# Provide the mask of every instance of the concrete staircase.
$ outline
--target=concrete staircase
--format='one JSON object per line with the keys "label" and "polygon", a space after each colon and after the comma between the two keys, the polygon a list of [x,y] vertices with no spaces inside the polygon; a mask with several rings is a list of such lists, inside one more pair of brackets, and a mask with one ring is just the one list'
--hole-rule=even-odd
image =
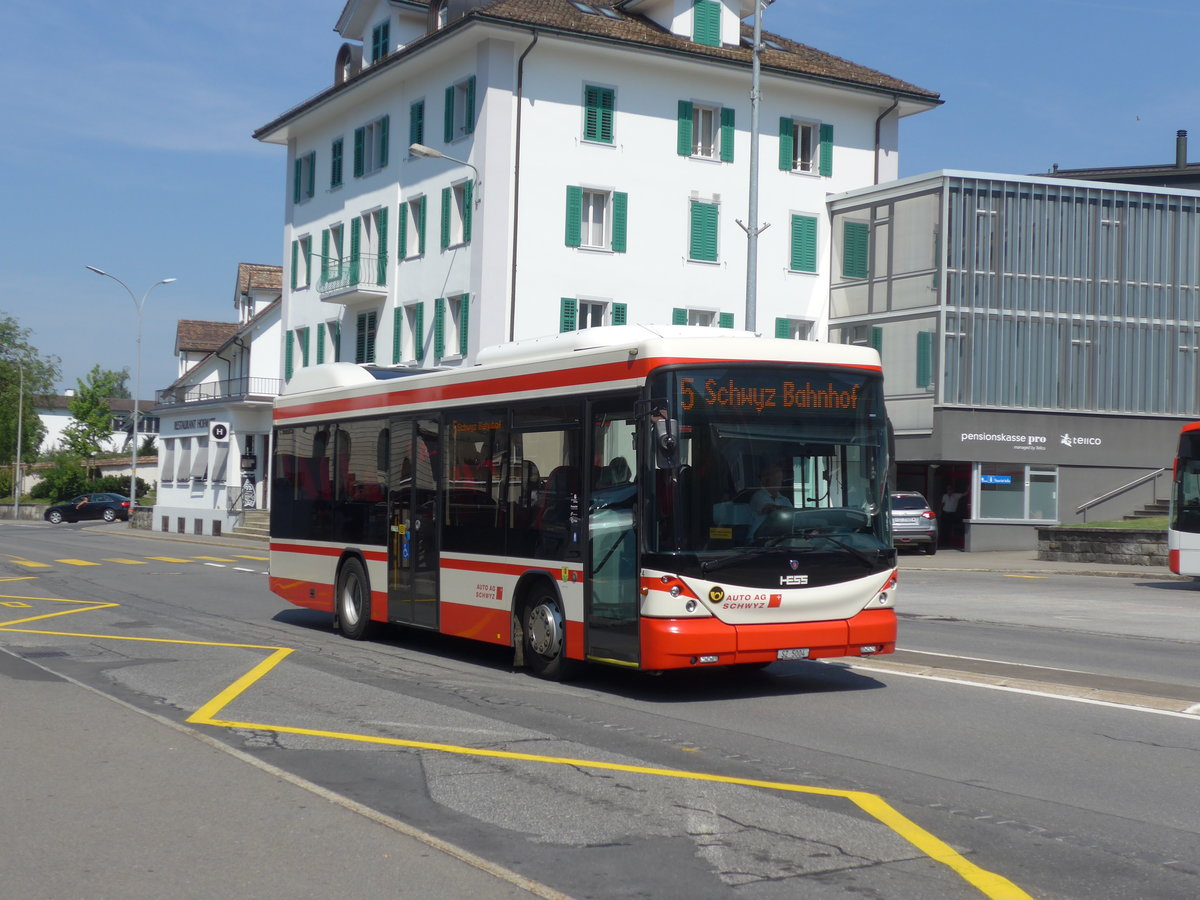
{"label": "concrete staircase", "polygon": [[234,536],[254,539],[269,540],[269,510],[245,510],[243,514],[242,523],[230,533]]}
{"label": "concrete staircase", "polygon": [[1169,515],[1169,500],[1157,500],[1131,513],[1124,516],[1123,519],[1129,521],[1145,518],[1165,516]]}

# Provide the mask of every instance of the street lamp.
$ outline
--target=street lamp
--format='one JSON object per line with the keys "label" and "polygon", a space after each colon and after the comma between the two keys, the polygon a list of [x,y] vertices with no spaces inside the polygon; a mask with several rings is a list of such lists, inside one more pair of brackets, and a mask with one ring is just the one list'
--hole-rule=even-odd
{"label": "street lamp", "polygon": [[759,123],[759,107],[761,100],[761,63],[762,31],[761,24],[762,10],[775,0],[755,0],[752,59],[751,120],[750,127],[749,196],[748,223],[742,226],[748,236],[745,317],[745,328],[749,331],[756,331],[757,272],[758,252],[758,235],[769,226],[765,224],[760,227],[758,223],[759,151],[760,128]]}
{"label": "street lamp", "polygon": [[139,302],[131,289],[120,279],[98,268],[89,265],[84,268],[99,275],[110,278],[122,286],[129,294],[134,303],[137,315],[134,401],[132,436],[132,456],[130,486],[130,501],[131,509],[137,506],[136,488],[137,476],[138,428],[140,393],[142,314],[144,305],[149,295],[157,286],[176,282],[174,277],[160,280],[149,287]]}
{"label": "street lamp", "polygon": [[470,162],[447,155],[436,149],[423,144],[414,142],[409,147],[409,153],[415,157],[424,158],[444,159],[467,166],[473,170],[475,175],[476,188],[481,190],[482,184],[478,168]]}
{"label": "street lamp", "polygon": [[22,430],[23,422],[23,399],[24,395],[23,378],[23,365],[19,357],[14,353],[8,358],[17,364],[19,372],[19,389],[17,427],[16,457],[14,468],[14,492],[13,515],[14,520],[19,520],[21,483]]}

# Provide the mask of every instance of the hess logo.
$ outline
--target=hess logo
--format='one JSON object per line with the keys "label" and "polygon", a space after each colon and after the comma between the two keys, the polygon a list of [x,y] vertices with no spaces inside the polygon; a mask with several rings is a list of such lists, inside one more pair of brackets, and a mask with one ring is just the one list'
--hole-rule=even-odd
{"label": "hess logo", "polygon": [[720,586],[715,586],[710,589],[708,596],[711,602],[718,604],[722,602],[725,598],[725,592]]}
{"label": "hess logo", "polygon": [[801,586],[808,584],[808,575],[784,575],[780,577],[780,586]]}

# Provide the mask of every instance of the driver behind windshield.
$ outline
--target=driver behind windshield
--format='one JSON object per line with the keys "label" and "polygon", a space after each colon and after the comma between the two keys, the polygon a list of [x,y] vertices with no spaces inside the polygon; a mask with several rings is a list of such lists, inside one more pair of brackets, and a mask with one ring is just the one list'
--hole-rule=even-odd
{"label": "driver behind windshield", "polygon": [[763,486],[752,495],[749,505],[753,516],[749,531],[752,538],[772,511],[790,509],[794,505],[782,492],[782,468],[776,464],[772,464],[763,472]]}

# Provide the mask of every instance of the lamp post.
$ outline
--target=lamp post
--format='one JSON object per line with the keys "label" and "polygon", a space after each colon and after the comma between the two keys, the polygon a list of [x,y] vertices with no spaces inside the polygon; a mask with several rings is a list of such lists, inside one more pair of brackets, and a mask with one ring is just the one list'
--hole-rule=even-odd
{"label": "lamp post", "polygon": [[132,431],[132,455],[130,485],[130,501],[131,509],[137,506],[136,488],[137,476],[138,428],[140,393],[142,314],[144,305],[151,292],[158,286],[172,283],[177,280],[173,277],[161,280],[151,285],[146,291],[139,302],[134,293],[122,280],[98,268],[88,265],[87,269],[97,274],[114,280],[128,292],[135,306],[137,314],[136,325],[136,343],[134,401]]}
{"label": "lamp post", "polygon": [[24,389],[23,384],[23,365],[19,357],[15,353],[8,357],[17,364],[19,372],[19,385],[16,454],[14,469],[14,491],[13,514],[14,521],[19,519],[21,486],[22,480],[21,464],[22,448],[23,406]]}
{"label": "lamp post", "polygon": [[760,130],[759,123],[759,107],[761,99],[761,69],[760,58],[762,43],[762,30],[761,26],[762,10],[775,0],[755,0],[753,35],[750,141],[748,223],[742,226],[748,238],[745,314],[745,328],[749,331],[756,331],[756,321],[758,237],[769,225],[758,226],[759,155]]}
{"label": "lamp post", "polygon": [[470,162],[447,155],[436,149],[419,143],[414,142],[408,147],[411,155],[422,158],[444,159],[467,166],[473,170],[475,174],[476,187],[481,190],[482,184],[478,168]]}

